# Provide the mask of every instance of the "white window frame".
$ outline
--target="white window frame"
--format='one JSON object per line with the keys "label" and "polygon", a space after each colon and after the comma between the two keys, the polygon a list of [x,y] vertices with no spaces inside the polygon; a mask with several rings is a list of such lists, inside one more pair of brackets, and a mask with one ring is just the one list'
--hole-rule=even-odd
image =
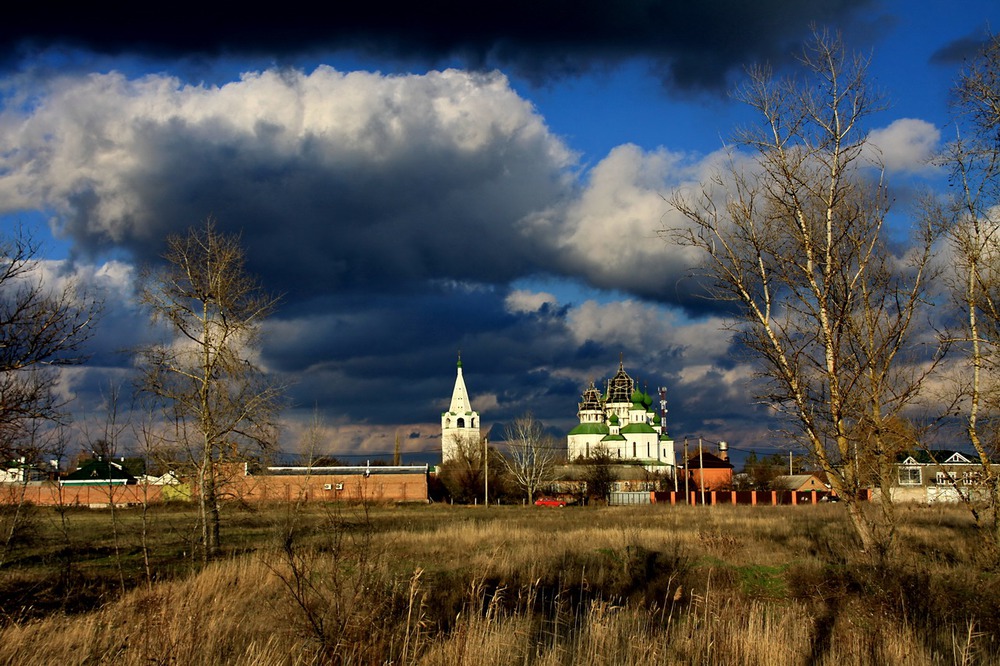
{"label": "white window frame", "polygon": [[922,485],[922,471],[920,467],[908,466],[903,466],[898,468],[898,473],[897,478],[899,486],[918,486]]}

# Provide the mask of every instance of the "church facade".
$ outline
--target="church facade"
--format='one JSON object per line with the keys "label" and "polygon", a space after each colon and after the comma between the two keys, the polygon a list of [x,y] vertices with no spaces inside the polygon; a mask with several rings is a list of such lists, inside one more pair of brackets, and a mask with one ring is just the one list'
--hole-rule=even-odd
{"label": "church facade", "polygon": [[442,463],[461,458],[461,447],[475,446],[478,455],[480,443],[480,421],[479,414],[473,410],[471,404],[463,375],[461,357],[457,363],[457,374],[449,409],[441,414],[441,429]]}
{"label": "church facade", "polygon": [[666,467],[671,475],[675,467],[674,442],[669,438],[661,411],[666,411],[661,399],[661,410],[657,410],[649,394],[641,391],[620,362],[618,372],[607,382],[603,394],[592,381],[582,396],[578,411],[579,424],[570,431],[567,437],[568,456],[570,460],[592,457],[603,453],[617,460],[642,463],[647,466]]}

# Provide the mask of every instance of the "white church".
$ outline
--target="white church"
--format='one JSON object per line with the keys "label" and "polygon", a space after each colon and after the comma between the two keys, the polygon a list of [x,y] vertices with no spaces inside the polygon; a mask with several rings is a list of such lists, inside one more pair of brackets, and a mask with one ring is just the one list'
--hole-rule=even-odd
{"label": "white church", "polygon": [[470,401],[463,376],[461,357],[457,363],[457,375],[449,409],[441,414],[442,448],[442,463],[459,457],[460,446],[474,444],[478,447],[481,441],[480,436],[480,421],[479,414],[473,410]]}
{"label": "white church", "polygon": [[645,391],[640,391],[635,382],[625,371],[621,361],[618,371],[607,383],[603,395],[592,382],[583,394],[578,411],[579,424],[570,431],[567,438],[568,459],[589,458],[602,452],[621,461],[639,462],[649,466],[668,467],[671,475],[675,467],[674,441],[668,437],[664,421],[665,407],[665,393],[661,393],[660,411],[654,408],[652,399]]}

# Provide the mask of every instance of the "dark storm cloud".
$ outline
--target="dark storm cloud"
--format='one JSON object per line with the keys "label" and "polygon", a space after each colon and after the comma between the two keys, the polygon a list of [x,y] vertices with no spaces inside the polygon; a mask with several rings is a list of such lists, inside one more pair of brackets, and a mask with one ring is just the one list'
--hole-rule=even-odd
{"label": "dark storm cloud", "polygon": [[[580,366],[564,308],[532,313],[512,312],[505,306],[506,291],[489,288],[473,289],[451,287],[405,296],[385,296],[378,299],[325,302],[322,307],[308,306],[324,314],[285,317],[269,323],[265,332],[264,361],[271,369],[301,378],[291,390],[293,400],[301,406],[335,406],[349,411],[378,409],[379,402],[392,401],[394,419],[422,421],[432,418],[446,405],[437,404],[450,398],[456,358],[460,352],[475,380],[470,379],[470,388],[481,400],[486,393],[496,397],[507,416],[525,401],[554,393],[572,402],[579,390],[573,381],[541,381],[545,366],[570,368]],[[594,361],[583,358],[583,367]],[[384,380],[392,376],[391,386]]]}
{"label": "dark storm cloud", "polygon": [[454,70],[421,76],[389,77],[321,68],[312,73],[268,71],[219,88],[183,86],[166,76],[129,81],[116,74],[55,81],[44,108],[22,116],[13,110],[3,117],[4,128],[18,145],[5,153],[0,181],[7,210],[30,208],[54,211],[61,233],[73,240],[76,252],[93,257],[111,249],[127,249],[140,263],[157,261],[166,238],[213,215],[222,231],[241,234],[253,270],[290,305],[327,293],[420,291],[427,281],[448,280],[501,283],[542,269],[552,251],[520,231],[518,221],[539,209],[554,206],[571,194],[573,155],[501,75],[472,75]]}
{"label": "dark storm cloud", "polygon": [[187,0],[153,9],[146,5],[129,4],[100,7],[89,4],[70,4],[57,11],[40,11],[37,4],[19,3],[7,9],[0,31],[0,45],[7,54],[55,45],[67,45],[112,55],[134,53],[166,58],[232,55],[255,55],[281,58],[348,49],[434,64],[459,59],[467,66],[508,67],[537,80],[584,71],[597,65],[635,56],[653,59],[665,80],[685,89],[719,88],[730,72],[753,60],[786,58],[789,45],[798,43],[810,24],[843,26],[875,3],[871,0],[765,0],[751,3],[740,0],[631,0],[611,3],[602,0],[539,2],[520,1],[471,4],[450,0],[426,4],[406,2],[343,4],[317,14],[315,6],[281,6],[280,10],[213,11]]}
{"label": "dark storm cloud", "polygon": [[956,39],[943,46],[933,53],[930,59],[930,64],[949,66],[962,65],[979,55],[988,41],[984,31],[977,31],[971,34]]}
{"label": "dark storm cloud", "polygon": [[[565,431],[573,424],[580,395],[591,380],[600,384],[614,373],[621,353],[627,369],[646,391],[666,384],[678,427],[692,428],[704,418],[697,401],[708,394],[713,400],[729,400],[733,413],[755,409],[749,402],[737,364],[712,370],[715,357],[731,347],[718,323],[708,322],[690,329],[661,320],[656,307],[635,301],[560,307],[542,306],[532,310],[519,309],[510,291],[494,288],[469,289],[453,286],[430,294],[333,301],[303,306],[301,316],[284,316],[266,326],[263,361],[270,368],[298,380],[289,389],[292,405],[306,414],[315,407],[329,414],[362,415],[377,423],[433,422],[447,405],[455,379],[455,361],[460,350],[466,382],[475,407],[483,416],[484,428],[530,411]],[[702,368],[689,377],[684,373],[687,367]]]}
{"label": "dark storm cloud", "polygon": [[697,180],[712,164],[659,149],[650,153],[634,145],[619,146],[581,177],[573,154],[501,74],[479,75],[451,70],[424,75],[391,76],[320,68],[314,71],[268,70],[222,86],[189,86],[162,74],[131,80],[117,73],[48,80],[37,104],[25,110],[15,105],[0,116],[0,133],[9,138],[10,149],[0,156],[0,209],[49,211],[59,233],[71,239],[75,253],[85,258],[125,249],[139,263],[157,263],[166,239],[212,216],[222,231],[241,234],[252,271],[292,309],[328,295],[365,298],[377,294],[423,295],[451,282],[501,286],[532,275],[556,275],[705,314],[718,307],[690,275],[691,252],[658,236],[658,227],[668,224],[663,194],[674,182]]}

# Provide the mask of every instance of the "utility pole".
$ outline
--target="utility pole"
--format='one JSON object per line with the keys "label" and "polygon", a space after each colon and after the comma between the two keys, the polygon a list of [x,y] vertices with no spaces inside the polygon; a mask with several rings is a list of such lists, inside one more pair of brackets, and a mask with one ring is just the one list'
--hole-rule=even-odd
{"label": "utility pole", "polygon": [[701,500],[703,507],[705,504],[705,482],[704,473],[703,450],[703,443],[701,435],[699,438],[699,460],[700,474],[699,485],[701,492]]}
{"label": "utility pole", "polygon": [[790,476],[794,474],[793,467],[793,455],[791,451],[789,453],[789,474]]}
{"label": "utility pole", "polygon": [[690,492],[690,480],[688,460],[688,438],[685,436],[684,443],[684,459],[685,481],[685,501],[688,505],[691,503]]}

